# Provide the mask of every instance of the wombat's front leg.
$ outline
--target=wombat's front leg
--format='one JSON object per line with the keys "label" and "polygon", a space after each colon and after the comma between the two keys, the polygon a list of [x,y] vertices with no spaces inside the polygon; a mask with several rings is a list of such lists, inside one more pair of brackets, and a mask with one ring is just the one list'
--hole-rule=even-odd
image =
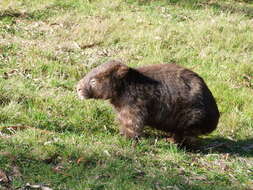
{"label": "wombat's front leg", "polygon": [[144,127],[143,123],[143,119],[142,119],[140,114],[138,114],[138,111],[130,108],[123,108],[118,114],[118,119],[120,123],[121,127],[120,130],[120,134],[121,134],[129,138],[135,138],[139,137],[142,133],[143,127]]}

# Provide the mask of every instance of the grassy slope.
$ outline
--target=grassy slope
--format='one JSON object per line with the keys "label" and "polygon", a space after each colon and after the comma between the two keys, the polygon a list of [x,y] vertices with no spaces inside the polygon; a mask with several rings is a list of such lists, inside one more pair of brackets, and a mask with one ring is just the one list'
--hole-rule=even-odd
{"label": "grassy slope", "polygon": [[[252,149],[253,139],[253,27],[253,4],[248,1],[241,2],[235,1],[180,0],[162,1],[107,0],[95,1],[75,0],[65,1],[41,0],[33,1],[23,0],[21,1],[2,1],[0,13],[0,135],[0,168],[13,178],[10,189],[24,186],[27,182],[34,184],[46,184],[55,189],[77,190],[90,189],[186,189],[202,190],[216,189],[242,189],[253,188],[253,153]],[[217,130],[206,138],[205,145],[198,153],[190,153],[177,147],[154,135],[142,139],[138,145],[119,136],[112,109],[107,102],[97,101],[78,101],[73,87],[83,75],[98,64],[114,58],[120,59],[131,66],[169,62],[180,64],[192,69],[203,76],[217,100],[222,116]],[[28,126],[22,130],[13,131],[7,126]],[[17,167],[19,172],[14,172]]]}

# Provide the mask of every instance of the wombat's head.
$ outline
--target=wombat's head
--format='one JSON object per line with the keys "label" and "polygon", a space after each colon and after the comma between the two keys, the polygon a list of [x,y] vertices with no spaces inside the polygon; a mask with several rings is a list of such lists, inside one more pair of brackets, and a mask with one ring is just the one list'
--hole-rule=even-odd
{"label": "wombat's head", "polygon": [[101,65],[97,67],[92,70],[82,79],[78,82],[77,87],[77,93],[80,99],[87,99],[91,98],[98,99],[110,99],[117,95],[117,90],[118,90],[121,83],[121,81],[126,75],[129,69],[126,65],[122,64],[118,61],[111,61],[109,62]]}

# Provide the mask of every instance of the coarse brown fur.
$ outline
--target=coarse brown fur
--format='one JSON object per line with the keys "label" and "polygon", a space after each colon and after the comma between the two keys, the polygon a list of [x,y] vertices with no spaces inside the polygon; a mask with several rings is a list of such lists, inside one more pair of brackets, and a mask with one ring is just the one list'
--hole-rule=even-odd
{"label": "coarse brown fur", "polygon": [[144,126],[148,126],[173,134],[174,141],[179,143],[186,142],[190,142],[193,137],[209,133],[216,129],[219,118],[219,112],[214,97],[201,77],[192,71],[174,64],[159,64],[136,68],[131,68],[117,61],[111,61],[97,67],[87,74],[77,85],[77,91],[80,98],[108,99],[117,111],[118,119],[121,125],[120,132],[124,135],[131,138],[139,137],[142,133]]}

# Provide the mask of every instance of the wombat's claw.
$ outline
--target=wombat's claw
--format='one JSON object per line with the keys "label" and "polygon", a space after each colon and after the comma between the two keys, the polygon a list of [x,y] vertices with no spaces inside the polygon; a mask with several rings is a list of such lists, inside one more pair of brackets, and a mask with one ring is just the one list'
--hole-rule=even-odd
{"label": "wombat's claw", "polygon": [[140,136],[135,136],[133,139],[137,142],[141,141],[140,140]]}
{"label": "wombat's claw", "polygon": [[167,137],[165,140],[170,143],[176,144],[176,140],[172,137]]}

